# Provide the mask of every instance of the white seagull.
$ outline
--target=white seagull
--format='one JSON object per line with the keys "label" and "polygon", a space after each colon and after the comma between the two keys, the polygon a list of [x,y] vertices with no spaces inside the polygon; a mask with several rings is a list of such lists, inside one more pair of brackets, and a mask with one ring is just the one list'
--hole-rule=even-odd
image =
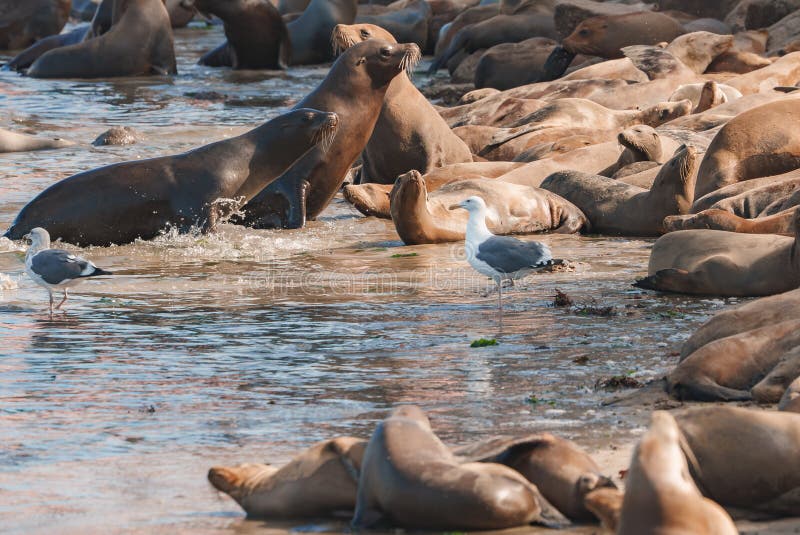
{"label": "white seagull", "polygon": [[25,239],[29,239],[31,243],[25,258],[25,268],[27,273],[33,281],[47,289],[49,294],[49,302],[51,315],[54,309],[54,301],[53,290],[63,290],[63,299],[55,308],[59,309],[66,301],[68,297],[68,288],[81,282],[85,278],[103,275],[109,275],[113,273],[98,268],[91,262],[64,250],[50,248],[50,235],[44,228],[36,227],[25,235]]}
{"label": "white seagull", "polygon": [[485,222],[487,209],[484,199],[478,196],[472,196],[461,202],[453,205],[449,209],[463,208],[469,211],[469,217],[466,230],[465,247],[468,261],[476,271],[493,279],[497,285],[499,308],[502,312],[502,282],[507,279],[512,282],[549,266],[553,264],[551,251],[546,245],[535,241],[527,242],[511,237],[493,235]]}

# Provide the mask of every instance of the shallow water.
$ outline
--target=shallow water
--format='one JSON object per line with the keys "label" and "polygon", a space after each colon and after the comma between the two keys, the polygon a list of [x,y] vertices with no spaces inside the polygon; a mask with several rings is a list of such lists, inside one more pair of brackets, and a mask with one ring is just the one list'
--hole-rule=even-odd
{"label": "shallow water", "polygon": [[[631,281],[645,273],[650,241],[591,237],[542,236],[558,256],[577,262],[577,271],[535,275],[507,293],[501,324],[494,295],[484,297],[487,281],[469,269],[459,244],[403,247],[390,222],[362,217],[338,197],[320,220],[299,231],[259,231],[226,224],[216,235],[173,235],[125,246],[83,249],[79,252],[118,275],[76,288],[63,313],[48,317],[46,293],[24,276],[19,244],[0,241],[0,304],[0,523],[3,532],[248,532],[265,526],[244,520],[238,506],[209,488],[204,475],[211,464],[284,460],[299,449],[337,434],[365,435],[397,403],[417,403],[430,413],[435,430],[449,443],[462,444],[489,436],[550,430],[572,438],[593,451],[629,443],[646,422],[647,410],[602,407],[600,403],[618,395],[594,388],[600,378],[628,374],[642,381],[659,377],[676,362],[673,354],[692,329],[725,303],[721,301],[659,296],[631,289]],[[325,76],[326,67],[294,69],[284,73],[241,73],[195,66],[196,57],[222,40],[220,28],[177,30],[178,77],[104,82],[34,80],[0,72],[0,126],[75,140],[81,144],[63,150],[0,155],[0,227],[5,228],[28,200],[52,183],[77,172],[120,161],[170,154],[240,133],[276,115],[301,98]],[[133,126],[146,138],[133,146],[93,148],[88,143],[113,125]],[[613,317],[590,316],[550,306],[557,287],[580,303],[617,307]],[[472,349],[471,340],[496,337],[498,346]],[[341,531],[342,524],[322,524],[308,529]]]}

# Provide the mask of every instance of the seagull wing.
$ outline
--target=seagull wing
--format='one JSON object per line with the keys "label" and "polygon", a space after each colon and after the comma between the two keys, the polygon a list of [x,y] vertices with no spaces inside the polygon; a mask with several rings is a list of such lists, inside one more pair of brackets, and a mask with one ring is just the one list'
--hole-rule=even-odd
{"label": "seagull wing", "polygon": [[66,251],[57,249],[48,249],[36,253],[31,259],[31,269],[46,282],[54,285],[59,284],[65,281],[86,277],[93,275],[97,269],[91,262]]}
{"label": "seagull wing", "polygon": [[525,242],[512,237],[500,236],[493,236],[479,245],[475,258],[486,263],[499,272],[508,274],[527,269],[533,269],[545,266],[552,262],[552,255],[550,249],[545,245],[539,242]]}

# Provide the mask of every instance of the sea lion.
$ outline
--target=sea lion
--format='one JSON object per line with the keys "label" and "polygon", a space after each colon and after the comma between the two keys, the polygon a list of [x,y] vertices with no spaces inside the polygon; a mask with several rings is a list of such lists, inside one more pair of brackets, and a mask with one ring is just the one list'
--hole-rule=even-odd
{"label": "sea lion", "polygon": [[544,497],[569,519],[576,521],[588,522],[595,519],[594,515],[586,508],[585,501],[587,494],[602,488],[617,488],[611,479],[603,475],[595,462],[585,451],[572,441],[545,432],[520,438],[497,437],[486,442],[455,450],[456,455],[468,462],[486,462],[503,464],[517,471],[537,487]]}
{"label": "sea lion", "polygon": [[102,78],[109,77],[177,74],[177,70],[169,16],[162,0],[115,0],[113,6],[113,23],[110,29],[102,35],[77,44],[56,48],[45,53],[32,63],[27,72],[28,76],[40,78]]}
{"label": "sea lion", "polygon": [[760,177],[733,183],[714,190],[701,197],[696,198],[692,208],[693,214],[712,208],[716,208],[730,211],[739,215],[757,216],[777,198],[781,198],[791,194],[800,187],[800,168],[783,174]]}
{"label": "sea lion", "polygon": [[292,48],[287,29],[277,8],[268,0],[182,0],[184,6],[192,6],[201,12],[219,17],[223,21],[226,42],[202,57],[197,63],[214,67],[229,66],[235,69],[281,69],[288,65],[292,56]]}
{"label": "sea lion", "polygon": [[196,12],[194,8],[185,4],[185,0],[164,0],[165,6],[167,10],[172,28],[184,28],[193,19]]}
{"label": "sea lion", "polygon": [[796,346],[782,355],[777,363],[769,373],[751,389],[753,399],[760,403],[778,403],[781,399],[794,380],[800,377],[800,346]]}
{"label": "sea lion", "polygon": [[27,0],[22,2],[14,0],[5,0],[0,7],[0,49],[5,50],[26,48],[38,40],[59,33],[67,22],[70,12],[71,0]]}
{"label": "sea lion", "polygon": [[618,535],[665,534],[691,533],[695,535],[735,535],[739,532],[724,509],[710,499],[704,498],[697,486],[692,481],[687,462],[681,449],[681,433],[675,419],[671,414],[665,411],[655,411],[651,416],[650,427],[634,450],[632,461],[626,477],[626,488],[619,521]]}
{"label": "sea lion", "polygon": [[666,232],[695,229],[708,229],[742,233],[761,234],[780,234],[786,236],[794,236],[798,230],[795,226],[795,208],[790,208],[773,215],[748,219],[735,215],[729,211],[718,209],[710,209],[694,214],[670,216],[666,217],[663,224]]}
{"label": "sea lion", "polygon": [[349,169],[365,148],[382,109],[386,93],[392,80],[406,69],[411,69],[419,57],[419,48],[413,44],[393,44],[377,39],[369,39],[351,47],[342,53],[320,85],[300,102],[297,107],[307,106],[334,112],[339,116],[339,128],[332,145],[325,151],[321,147],[306,154],[281,177],[258,194],[244,209],[243,223],[258,228],[301,228],[308,219],[314,219],[327,205],[341,187]]}
{"label": "sea lion", "polygon": [[439,111],[440,115],[445,119],[451,128],[473,125],[478,126],[489,126],[502,127],[514,122],[547,105],[547,102],[536,99],[523,99],[510,97],[503,99],[490,98],[482,105],[477,106],[469,105],[457,106],[453,108],[446,108]]}
{"label": "sea lion", "polygon": [[800,306],[800,290],[793,290],[788,292],[755,300],[736,307],[719,312],[697,329],[681,347],[681,361],[705,345],[713,341],[743,332],[781,322],[793,317]]}
{"label": "sea lion", "polygon": [[[618,142],[625,148],[615,163],[597,174],[601,176],[613,177],[623,169],[633,164],[641,162],[649,162],[657,165],[663,161],[664,149],[660,136],[654,128],[646,125],[637,125],[624,130],[617,135]],[[650,189],[652,182],[645,188]],[[646,166],[649,168],[654,166]]]}
{"label": "sea lion", "polygon": [[[692,102],[693,108],[693,113],[698,113],[720,104],[740,98],[743,96],[738,90],[725,84],[717,84],[716,82],[710,81],[711,82],[684,84],[678,87],[669,98],[669,101],[678,101],[688,99]],[[712,105],[703,106],[703,109],[698,109],[703,92],[707,85],[714,90],[712,94],[717,97]]]}
{"label": "sea lion", "polygon": [[767,91],[777,87],[795,84],[800,78],[800,52],[793,52],[782,57],[769,65],[748,73],[728,79],[726,83],[737,89],[745,95]]}
{"label": "sea lion", "polygon": [[[406,74],[402,73],[391,82],[385,96],[382,109],[362,156],[363,164],[361,182],[373,182],[391,185],[399,175],[413,168],[424,173],[434,168],[449,164],[472,161],[472,154],[466,144],[455,135],[423,94],[415,87]],[[336,25],[331,39],[335,47],[344,50],[357,43],[370,39],[381,39],[396,44],[394,37],[382,28],[369,24]]]}
{"label": "sea lion", "polygon": [[544,64],[557,42],[547,38],[535,37],[516,43],[501,43],[490,48],[482,54],[476,66],[474,78],[475,87],[479,89],[489,87],[503,90],[523,85],[539,79],[542,73]]}
{"label": "sea lion", "polygon": [[562,47],[573,54],[584,54],[588,56],[598,56],[609,59],[623,58],[622,48],[634,45],[655,45],[662,42],[668,42],[685,33],[683,27],[671,17],[658,12],[642,11],[642,12],[617,15],[592,17],[581,22],[568,37],[562,40]]}
{"label": "sea lion", "polygon": [[588,227],[588,221],[578,208],[556,195],[541,189],[485,179],[461,180],[441,187],[428,195],[424,179],[417,171],[411,171],[399,177],[391,193],[390,208],[393,221],[398,234],[406,245],[459,241],[464,239],[468,216],[462,211],[449,210],[449,206],[473,195],[482,196],[489,208],[487,225],[494,234],[522,234],[549,231],[564,233],[574,233]]}
{"label": "sea lion", "polygon": [[85,40],[91,29],[91,25],[87,23],[79,26],[68,32],[61,34],[49,36],[39,40],[19,54],[3,66],[3,70],[12,70],[21,71],[28,68],[35,60],[48,51],[60,47],[79,43]]}
{"label": "sea lion", "polygon": [[726,185],[745,180],[783,173],[800,167],[800,138],[794,134],[791,125],[800,119],[800,98],[790,98],[766,104],[744,112],[727,122],[718,132],[709,146],[698,172],[696,196],[703,196]]}
{"label": "sea lion", "polygon": [[779,410],[783,411],[800,413],[800,376],[794,380],[784,394],[779,403]]}
{"label": "sea lion", "polygon": [[356,511],[352,523],[355,529],[373,527],[382,519],[400,527],[439,530],[476,530],[509,528],[534,523],[561,523],[565,519],[542,496],[536,487],[517,472],[503,465],[491,463],[473,463],[459,464],[451,452],[432,431],[427,417],[417,406],[401,406],[375,428],[365,451],[359,481]]}
{"label": "sea lion", "polygon": [[[425,183],[429,193],[449,183],[472,178],[495,178],[504,174],[509,171],[522,165],[521,163],[505,162],[472,162],[474,163],[452,164],[433,169],[424,175]],[[343,197],[365,215],[387,219],[391,219],[390,197],[394,184],[360,184],[358,185],[346,185],[343,189]]]}
{"label": "sea lion", "polygon": [[0,153],[56,149],[72,146],[76,143],[59,138],[48,139],[14,132],[3,129],[0,129]]}
{"label": "sea lion", "polygon": [[[764,296],[784,292],[800,286],[800,233],[794,238],[774,235],[744,234],[712,230],[685,230],[666,234],[657,240],[651,253],[648,269],[648,277],[637,281],[635,285],[641,288],[670,292],[704,295],[735,296]],[[799,229],[800,209],[795,211],[795,227]]]}
{"label": "sea lion", "polygon": [[711,73],[730,73],[745,74],[768,66],[772,64],[771,60],[755,53],[736,50],[729,50],[716,58],[709,66],[706,72]]}
{"label": "sea lion", "polygon": [[785,516],[797,516],[800,506],[800,456],[797,452],[800,445],[800,414],[716,405],[685,410],[675,414],[682,437],[681,447],[690,463],[690,473],[704,495],[725,507]]}
{"label": "sea lion", "polygon": [[229,495],[243,508],[249,517],[272,518],[319,518],[343,512],[350,513],[355,509],[358,478],[366,444],[366,440],[350,437],[339,437],[317,443],[280,468],[265,464],[244,464],[232,467],[212,467],[208,473],[208,480],[216,489]]}
{"label": "sea lion", "polygon": [[47,228],[53,238],[80,245],[103,245],[129,243],[138,238],[147,239],[155,237],[170,224],[185,232],[194,224],[208,231],[221,219],[250,199],[305,153],[320,143],[327,144],[336,130],[337,118],[335,114],[308,109],[298,109],[278,117],[242,135],[207,145],[182,154],[120,163],[73,175],[47,188],[22,209],[5,235],[9,239],[20,239],[34,227]]}
{"label": "sea lion", "polygon": [[695,173],[698,158],[696,149],[685,146],[678,150],[673,158],[662,166],[650,190],[639,188],[609,178],[571,171],[558,172],[549,176],[542,182],[541,187],[566,199],[579,208],[591,223],[593,230],[598,233],[646,236],[655,236],[664,232],[663,221],[667,215],[688,213],[693,199]]}
{"label": "sea lion", "polygon": [[[681,400],[712,401],[744,401],[752,399],[751,389],[763,379],[778,363],[785,354],[800,343],[800,320],[788,320],[715,340],[705,345],[684,359],[671,371],[667,374],[667,391],[674,397]],[[787,386],[787,381],[779,395],[771,402],[776,402]]]}
{"label": "sea lion", "polygon": [[358,0],[312,0],[300,17],[287,24],[292,50],[291,65],[300,65],[322,63],[334,59],[334,52],[330,42],[332,31],[337,24],[353,24],[356,16]]}

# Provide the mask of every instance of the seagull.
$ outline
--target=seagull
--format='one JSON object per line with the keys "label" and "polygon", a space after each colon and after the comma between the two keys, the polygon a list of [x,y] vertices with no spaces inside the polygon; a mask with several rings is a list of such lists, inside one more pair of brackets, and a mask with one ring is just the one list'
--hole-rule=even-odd
{"label": "seagull", "polygon": [[480,196],[472,196],[448,208],[452,209],[462,208],[468,210],[469,216],[466,231],[465,247],[468,261],[476,271],[493,279],[498,287],[498,308],[502,312],[502,283],[504,279],[510,280],[513,286],[513,281],[552,265],[553,261],[551,251],[546,245],[539,242],[525,242],[512,237],[493,235],[486,225],[487,206]]}
{"label": "seagull", "polygon": [[56,311],[65,303],[68,297],[68,288],[79,283],[85,278],[103,275],[111,275],[112,273],[96,267],[92,262],[60,249],[51,249],[49,232],[40,227],[36,227],[23,237],[31,242],[25,258],[25,268],[27,273],[33,281],[47,289],[49,294],[50,314],[54,309],[54,303],[53,290],[63,289],[63,300],[55,307]]}

